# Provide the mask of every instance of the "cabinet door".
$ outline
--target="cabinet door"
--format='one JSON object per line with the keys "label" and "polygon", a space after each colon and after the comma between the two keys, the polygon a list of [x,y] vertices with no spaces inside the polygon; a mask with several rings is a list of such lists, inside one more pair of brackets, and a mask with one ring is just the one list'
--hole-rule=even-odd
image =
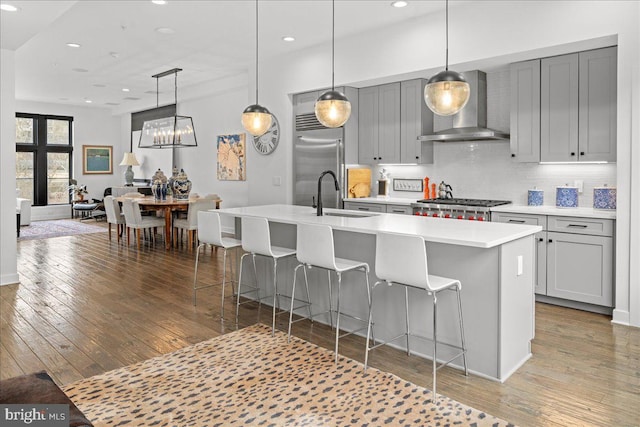
{"label": "cabinet door", "polygon": [[511,106],[510,131],[511,157],[518,162],[540,162],[540,59],[524,62],[511,64]]}
{"label": "cabinet door", "polygon": [[547,295],[547,232],[542,231],[537,233],[536,234],[536,275],[534,291],[536,294]]}
{"label": "cabinet door", "polygon": [[433,132],[433,113],[425,106],[423,93],[426,80],[422,79],[406,81],[401,82],[401,95],[400,99],[401,103],[400,116],[401,121],[400,134],[401,141],[400,148],[401,163],[433,163],[433,141],[423,142],[416,140],[418,136]]}
{"label": "cabinet door", "polygon": [[578,145],[578,54],[572,54],[541,59],[541,162],[558,162],[577,161]]}
{"label": "cabinet door", "polygon": [[357,202],[344,202],[344,209],[350,210],[354,210],[370,212],[379,212],[383,213],[386,212],[386,205],[382,204],[369,203]]}
{"label": "cabinet door", "polygon": [[378,163],[400,163],[400,82],[379,86],[379,97],[378,102],[379,106],[378,125]]}
{"label": "cabinet door", "polygon": [[613,300],[613,247],[612,238],[608,237],[552,232],[548,232],[547,261],[547,295],[570,300],[611,307]]}
{"label": "cabinet door", "polygon": [[378,145],[378,112],[379,102],[378,104],[379,94],[378,87],[368,87],[359,89],[358,135],[358,160],[360,164],[376,164],[378,157],[377,149]]}
{"label": "cabinet door", "polygon": [[389,213],[403,214],[408,215],[412,215],[414,209],[410,206],[404,205],[387,205],[386,208],[386,212]]}
{"label": "cabinet door", "polygon": [[579,122],[579,160],[584,161],[601,161],[616,162],[616,131],[617,79],[617,47],[606,48],[579,53],[579,93],[580,99]]}
{"label": "cabinet door", "polygon": [[315,103],[320,93],[317,91],[313,91],[311,92],[301,93],[294,96],[295,115],[304,114],[309,114],[315,112]]}

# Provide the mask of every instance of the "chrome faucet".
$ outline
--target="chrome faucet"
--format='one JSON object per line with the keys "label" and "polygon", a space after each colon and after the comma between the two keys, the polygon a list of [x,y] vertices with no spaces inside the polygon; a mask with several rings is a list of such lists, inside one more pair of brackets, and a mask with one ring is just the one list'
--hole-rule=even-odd
{"label": "chrome faucet", "polygon": [[317,201],[317,206],[313,206],[317,208],[317,216],[323,216],[322,193],[322,180],[325,175],[329,174],[333,177],[336,191],[340,191],[339,183],[334,172],[330,170],[322,172],[318,180]]}

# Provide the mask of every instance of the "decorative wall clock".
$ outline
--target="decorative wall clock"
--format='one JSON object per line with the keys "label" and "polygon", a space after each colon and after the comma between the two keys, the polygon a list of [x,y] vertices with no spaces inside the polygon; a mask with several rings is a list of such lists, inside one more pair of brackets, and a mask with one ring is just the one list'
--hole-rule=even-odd
{"label": "decorative wall clock", "polygon": [[260,154],[265,155],[271,154],[277,147],[279,141],[280,135],[280,130],[279,123],[275,115],[272,114],[272,123],[270,127],[267,132],[260,136],[253,136],[253,143],[255,148]]}

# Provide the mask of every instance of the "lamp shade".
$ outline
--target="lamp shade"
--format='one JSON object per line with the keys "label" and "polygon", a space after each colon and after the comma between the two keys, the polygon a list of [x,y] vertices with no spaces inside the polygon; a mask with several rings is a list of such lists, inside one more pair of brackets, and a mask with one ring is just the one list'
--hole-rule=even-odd
{"label": "lamp shade", "polygon": [[318,120],[325,126],[331,128],[335,128],[343,126],[349,118],[351,113],[351,104],[345,95],[338,91],[332,90],[324,93],[319,97],[315,104],[315,114]]}
{"label": "lamp shade", "polygon": [[124,155],[123,159],[119,165],[122,166],[138,166],[140,165],[134,153],[128,152],[129,153],[124,153]]}
{"label": "lamp shade", "polygon": [[424,97],[426,105],[436,114],[443,116],[449,116],[457,113],[467,104],[470,94],[470,87],[462,75],[454,71],[444,70],[433,76],[428,81],[424,91]]}
{"label": "lamp shade", "polygon": [[266,133],[270,127],[272,122],[272,114],[264,107],[258,104],[254,104],[247,107],[243,112],[241,121],[245,130],[254,136],[260,136]]}
{"label": "lamp shade", "polygon": [[188,116],[176,116],[146,121],[144,122],[138,146],[141,148],[161,148],[190,147],[197,146],[197,141],[192,118]]}

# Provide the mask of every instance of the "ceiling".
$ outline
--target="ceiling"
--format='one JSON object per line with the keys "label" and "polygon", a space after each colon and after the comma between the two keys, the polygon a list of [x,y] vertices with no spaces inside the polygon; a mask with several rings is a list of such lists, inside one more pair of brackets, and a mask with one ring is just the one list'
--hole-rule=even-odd
{"label": "ceiling", "polygon": [[[200,1],[170,0],[164,5],[157,5],[148,0],[132,1],[23,1],[1,0],[21,8],[18,12],[2,12],[0,39],[4,49],[16,50],[16,99],[111,108],[122,111],[146,101],[151,108],[156,102],[156,81],[151,75],[177,67],[184,69],[178,76],[178,88],[189,87],[246,73],[248,68],[254,66],[255,50],[255,2],[251,0],[224,1],[220,0]],[[327,0],[263,0],[259,2],[260,24],[260,58],[277,56],[323,43],[329,48],[331,37],[331,2]],[[444,1],[410,1],[406,8],[390,7],[391,0],[336,0],[336,38],[393,24],[444,9]],[[159,79],[161,104],[173,101],[173,77]],[[157,28],[171,28],[174,33],[165,34],[158,32]],[[293,35],[295,42],[283,42],[282,36]],[[67,47],[68,42],[80,43],[80,48]]]}

